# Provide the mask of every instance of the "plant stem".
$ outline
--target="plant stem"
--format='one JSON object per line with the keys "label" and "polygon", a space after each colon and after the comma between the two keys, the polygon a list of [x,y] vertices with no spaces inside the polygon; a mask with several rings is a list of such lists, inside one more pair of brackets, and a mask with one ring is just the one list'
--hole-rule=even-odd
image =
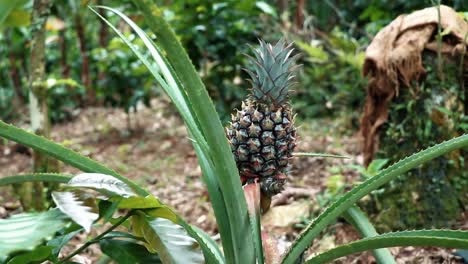
{"label": "plant stem", "polygon": [[132,210],[131,210],[123,217],[117,222],[102,233],[94,238],[84,243],[84,244],[69,255],[63,259],[58,262],[58,264],[60,264],[64,263],[69,260],[74,256],[78,254],[84,250],[91,245],[97,242],[101,239],[107,234],[112,231],[119,226],[124,222],[131,216],[132,216],[134,211]]}

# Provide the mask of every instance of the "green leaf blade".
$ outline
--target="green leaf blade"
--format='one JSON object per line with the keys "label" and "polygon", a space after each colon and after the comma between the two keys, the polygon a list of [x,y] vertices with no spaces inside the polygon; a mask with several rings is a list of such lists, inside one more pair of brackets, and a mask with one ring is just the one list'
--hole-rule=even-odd
{"label": "green leaf blade", "polygon": [[368,250],[390,247],[403,246],[433,246],[451,248],[468,249],[468,231],[440,230],[422,230],[418,231],[404,231],[385,234],[363,239],[340,246],[313,257],[305,263],[313,264],[328,263],[335,259],[348,255]]}
{"label": "green leaf blade", "polygon": [[167,219],[150,217],[141,212],[137,212],[137,214],[133,217],[137,236],[142,236],[147,242],[147,247],[152,251],[157,252],[163,263],[204,263],[204,257],[195,239],[188,235],[182,227],[173,223]]}
{"label": "green leaf blade", "polygon": [[29,174],[24,174],[8,176],[0,178],[0,186],[23,183],[28,182],[48,182],[63,183],[67,183],[72,177],[73,176],[67,174],[51,173],[27,173]]}
{"label": "green leaf blade", "polygon": [[[364,238],[374,237],[379,235],[364,213],[357,206],[353,206],[347,210],[344,215],[345,220],[354,226]],[[395,260],[388,249],[383,248],[379,249],[374,249],[373,254],[377,262],[383,264],[396,264]]]}

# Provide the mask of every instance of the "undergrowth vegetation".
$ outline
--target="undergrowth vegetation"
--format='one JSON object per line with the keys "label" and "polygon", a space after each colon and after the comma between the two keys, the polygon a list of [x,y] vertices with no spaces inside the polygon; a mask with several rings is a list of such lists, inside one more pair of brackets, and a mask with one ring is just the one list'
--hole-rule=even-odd
{"label": "undergrowth vegetation", "polygon": [[[164,18],[162,10],[148,0],[133,0],[152,33],[148,34],[126,15],[119,10],[103,6],[90,7],[91,11],[116,33],[135,55],[146,70],[138,69],[142,74],[149,72],[171,100],[184,122],[195,150],[217,222],[221,241],[221,245],[199,228],[189,224],[162,201],[128,178],[99,163],[50,140],[0,121],[0,136],[31,148],[38,152],[68,164],[84,172],[76,175],[69,175],[57,173],[40,173],[8,176],[0,179],[0,186],[31,182],[49,183],[50,205],[48,209],[40,212],[25,212],[0,221],[0,258],[2,262],[9,263],[41,262],[47,260],[57,263],[71,263],[74,257],[96,243],[105,255],[119,263],[326,263],[347,255],[372,249],[375,257],[380,263],[396,263],[389,251],[383,248],[399,246],[434,246],[452,248],[468,249],[468,231],[443,229],[404,231],[378,234],[366,215],[355,205],[359,200],[403,174],[422,165],[455,153],[468,146],[468,135],[454,135],[426,149],[411,155],[385,168],[376,164],[374,169],[363,170],[363,181],[349,190],[330,190],[337,194],[322,212],[306,226],[284,255],[279,255],[275,239],[261,229],[261,199],[260,182],[254,181],[241,186],[241,179],[221,122],[206,88],[178,39]],[[341,215],[362,234],[362,239],[333,248],[305,260],[304,253],[324,230]],[[96,230],[97,235],[86,241],[74,251],[60,256],[60,250],[79,232],[89,232]],[[337,59],[347,64],[359,65],[351,56],[338,52]],[[133,34],[124,34],[114,22],[118,16],[120,24],[132,28]],[[294,155],[328,156],[324,154],[309,153],[298,153]]]}

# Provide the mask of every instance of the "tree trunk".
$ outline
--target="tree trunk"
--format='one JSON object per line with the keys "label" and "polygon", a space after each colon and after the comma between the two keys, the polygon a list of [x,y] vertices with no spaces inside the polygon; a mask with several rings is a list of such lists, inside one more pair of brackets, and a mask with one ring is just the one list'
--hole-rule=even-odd
{"label": "tree trunk", "polygon": [[[101,18],[100,22],[99,39],[99,46],[102,48],[106,48],[108,43],[108,25]],[[101,85],[106,78],[106,72],[102,70],[99,70],[98,75],[98,80]],[[106,18],[106,14],[103,9],[100,9],[99,13],[102,17]],[[96,104],[100,105],[104,104],[103,100],[97,100],[96,98]],[[102,5],[103,3],[102,2],[104,1],[99,0],[97,5]]]}
{"label": "tree trunk", "polygon": [[301,30],[303,28],[304,20],[304,15],[305,1],[303,0],[297,0],[296,5],[297,3],[296,10],[296,18],[295,16],[296,28],[297,30]]}
{"label": "tree trunk", "polygon": [[86,47],[85,29],[78,11],[74,16],[75,24],[75,28],[77,33],[82,63],[81,72],[81,80],[83,85],[86,89],[86,93],[88,101],[91,105],[95,104],[95,100],[96,98],[94,89],[92,87],[90,76],[89,59]]}
{"label": "tree trunk", "polygon": [[9,57],[9,61],[10,67],[9,74],[12,81],[13,87],[15,91],[15,95],[16,95],[13,100],[13,107],[17,108],[18,107],[26,102],[25,97],[25,95],[23,94],[20,74],[17,63],[17,57],[11,41],[12,34],[11,30],[7,30],[6,33],[6,43],[9,48],[10,46]]}
{"label": "tree trunk", "polygon": [[[31,43],[30,66],[30,85],[29,94],[31,122],[31,128],[34,133],[47,137],[50,137],[50,123],[48,115],[47,98],[47,89],[44,84],[45,78],[45,39],[46,33],[45,24],[50,11],[51,4],[51,0],[34,0],[33,10],[31,20],[31,30],[32,36]],[[23,193],[26,199],[22,199],[24,209],[28,210],[32,208],[36,210],[40,210],[44,209],[44,194],[42,183],[35,183],[24,187],[30,190]],[[33,168],[34,172],[46,172],[51,171],[49,157],[39,152],[34,151],[33,156]]]}
{"label": "tree trunk", "polygon": [[279,13],[280,14],[285,13],[283,12],[287,11],[288,7],[288,1],[286,0],[277,0],[277,5]]}

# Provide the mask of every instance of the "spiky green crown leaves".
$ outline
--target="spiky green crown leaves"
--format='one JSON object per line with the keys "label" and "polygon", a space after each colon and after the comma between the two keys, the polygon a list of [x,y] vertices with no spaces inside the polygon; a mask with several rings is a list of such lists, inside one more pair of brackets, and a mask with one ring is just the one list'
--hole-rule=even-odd
{"label": "spiky green crown leaves", "polygon": [[292,84],[292,79],[295,77],[294,72],[297,67],[294,63],[297,57],[296,56],[290,57],[293,50],[292,43],[286,43],[284,39],[280,39],[274,46],[260,39],[260,46],[258,49],[254,49],[254,57],[248,56],[250,65],[250,69],[245,69],[250,76],[250,81],[252,85],[251,97],[252,95],[256,101],[277,106],[283,105],[287,99],[289,89]]}

